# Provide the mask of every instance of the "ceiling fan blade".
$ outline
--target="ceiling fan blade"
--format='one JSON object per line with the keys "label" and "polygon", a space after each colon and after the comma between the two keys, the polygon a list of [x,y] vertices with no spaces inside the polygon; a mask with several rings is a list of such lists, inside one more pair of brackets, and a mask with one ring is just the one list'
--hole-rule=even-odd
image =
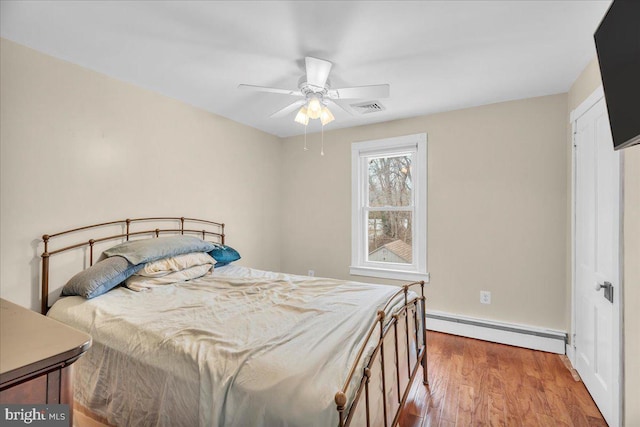
{"label": "ceiling fan blade", "polygon": [[299,100],[281,109],[270,115],[271,118],[278,118],[283,117],[299,108],[300,107],[305,104],[306,100]]}
{"label": "ceiling fan blade", "polygon": [[238,89],[248,90],[262,92],[274,93],[295,96],[303,96],[302,92],[298,90],[292,90],[267,87],[253,85],[241,84],[238,87]]}
{"label": "ceiling fan blade", "polygon": [[338,99],[327,99],[327,101],[331,104],[335,105],[350,115],[354,115],[354,113],[350,106],[346,103]]}
{"label": "ceiling fan blade", "polygon": [[329,90],[328,97],[335,99],[361,99],[384,98],[389,97],[390,87],[388,84],[382,84],[378,85],[374,85],[333,89]]}
{"label": "ceiling fan blade", "polygon": [[328,61],[316,58],[310,57],[305,57],[306,73],[306,78],[308,84],[322,88],[324,88],[329,75],[330,71],[332,67],[332,63]]}

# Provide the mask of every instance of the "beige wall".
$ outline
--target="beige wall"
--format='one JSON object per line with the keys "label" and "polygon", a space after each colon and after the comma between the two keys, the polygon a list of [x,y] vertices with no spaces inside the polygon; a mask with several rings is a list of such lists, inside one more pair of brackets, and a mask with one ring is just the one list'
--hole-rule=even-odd
{"label": "beige wall", "polygon": [[240,250],[245,263],[264,269],[279,269],[279,219],[281,142],[278,138],[157,94],[45,55],[3,39],[0,46],[1,236],[1,297],[36,310],[39,306],[37,245],[40,235],[105,220],[157,215],[193,216],[223,221],[227,224],[228,243]]}
{"label": "beige wall", "polygon": [[572,85],[568,93],[568,111],[569,113],[579,106],[582,102],[598,88],[602,85],[598,62],[596,58],[594,57],[585,68]]}
{"label": "beige wall", "polygon": [[[351,239],[351,186],[350,151],[352,142],[423,132],[428,133],[428,260],[431,282],[428,286],[429,309],[476,317],[567,330],[566,302],[567,230],[566,146],[567,96],[557,95],[503,103],[355,128],[325,132],[325,156],[319,156],[319,134],[309,135],[310,152],[303,151],[302,136],[285,139],[283,165],[283,216],[282,267],[286,272],[305,273],[312,268],[319,275],[366,281],[373,279],[349,275]],[[492,305],[480,305],[479,294],[482,289],[492,291]]]}
{"label": "beige wall", "polygon": [[635,146],[624,151],[624,261],[624,311],[625,381],[625,414],[626,426],[640,426],[640,420],[640,358],[640,146]]}
{"label": "beige wall", "polygon": [[[625,405],[624,418],[626,426],[635,426],[640,425],[640,394],[640,146],[633,146],[622,151],[623,163],[623,193],[623,248],[624,336],[624,391]],[[597,88],[602,84],[597,59],[594,58],[573,84],[568,94],[569,104],[569,113],[578,106]]]}

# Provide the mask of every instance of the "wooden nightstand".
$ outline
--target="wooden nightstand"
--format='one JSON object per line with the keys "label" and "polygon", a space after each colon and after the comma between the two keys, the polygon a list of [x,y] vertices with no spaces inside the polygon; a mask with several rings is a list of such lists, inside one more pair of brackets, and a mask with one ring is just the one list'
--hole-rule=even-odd
{"label": "wooden nightstand", "polygon": [[9,404],[70,404],[70,414],[73,414],[73,389],[71,364],[79,358],[91,345],[91,336],[54,320],[0,298],[0,403]]}

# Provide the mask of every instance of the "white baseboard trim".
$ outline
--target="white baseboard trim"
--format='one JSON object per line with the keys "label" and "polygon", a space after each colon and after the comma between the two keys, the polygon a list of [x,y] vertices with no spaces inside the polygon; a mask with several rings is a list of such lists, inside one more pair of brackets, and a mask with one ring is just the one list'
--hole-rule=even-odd
{"label": "white baseboard trim", "polygon": [[561,354],[566,352],[567,333],[563,331],[542,328],[526,325],[492,321],[484,319],[462,316],[448,313],[433,311],[427,311],[426,316],[427,329],[430,330],[503,344]]}

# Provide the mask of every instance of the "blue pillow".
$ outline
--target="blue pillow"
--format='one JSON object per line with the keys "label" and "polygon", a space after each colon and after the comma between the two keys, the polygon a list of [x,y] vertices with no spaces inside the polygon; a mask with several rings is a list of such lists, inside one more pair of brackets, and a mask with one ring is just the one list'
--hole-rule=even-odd
{"label": "blue pillow", "polygon": [[98,262],[92,266],[78,273],[69,280],[62,290],[62,296],[78,295],[90,299],[100,295],[115,287],[140,270],[145,264],[132,265],[125,258],[118,256],[114,256]]}
{"label": "blue pillow", "polygon": [[217,261],[213,268],[224,266],[241,258],[240,254],[236,250],[229,246],[214,243],[215,248],[207,253],[211,256]]}
{"label": "blue pillow", "polygon": [[105,256],[109,257],[117,255],[126,258],[130,263],[135,265],[193,252],[210,252],[215,248],[214,244],[193,236],[179,235],[174,236],[162,237],[129,241],[115,246],[103,252]]}

